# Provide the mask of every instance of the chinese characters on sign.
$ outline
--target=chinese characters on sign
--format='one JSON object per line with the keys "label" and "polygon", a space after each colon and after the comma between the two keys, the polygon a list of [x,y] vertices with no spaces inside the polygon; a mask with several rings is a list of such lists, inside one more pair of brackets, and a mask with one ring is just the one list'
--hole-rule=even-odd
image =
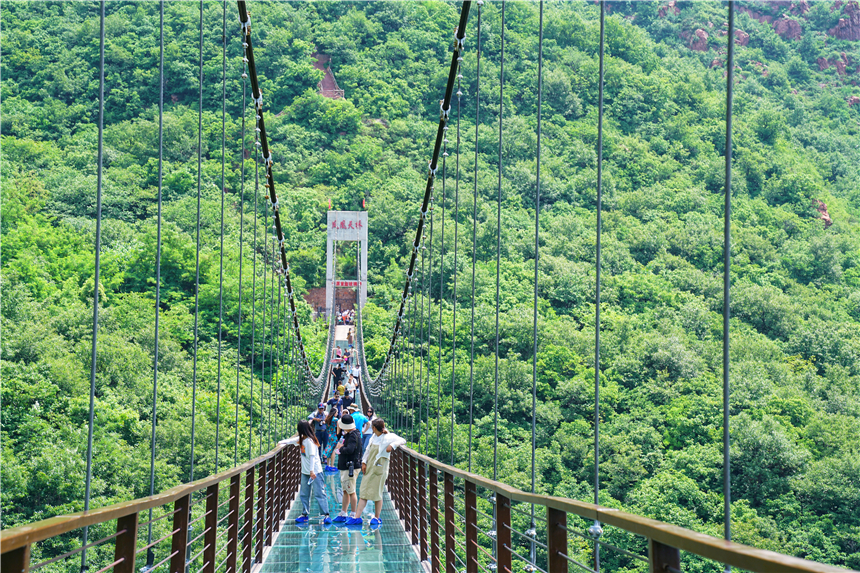
{"label": "chinese characters on sign", "polygon": [[339,222],[335,217],[330,224],[333,229],[357,229],[359,230],[363,228],[362,222],[359,220],[357,221],[341,219]]}
{"label": "chinese characters on sign", "polygon": [[338,287],[358,287],[362,284],[361,283],[360,281],[335,281],[335,286]]}

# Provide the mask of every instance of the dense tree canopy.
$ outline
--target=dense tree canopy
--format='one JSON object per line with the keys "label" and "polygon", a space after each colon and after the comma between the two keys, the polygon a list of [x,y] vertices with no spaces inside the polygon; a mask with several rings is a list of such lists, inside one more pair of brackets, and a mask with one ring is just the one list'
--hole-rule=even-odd
{"label": "dense tree canopy", "polygon": [[[100,285],[93,281],[98,100],[98,4],[4,1],[2,83],[2,516],[4,528],[83,508],[93,295],[98,287],[101,312],[96,388],[94,506],[148,495],[154,329],[158,115],[158,4],[114,1],[107,6],[104,208]],[[860,569],[860,124],[858,43],[829,33],[852,2],[739,3],[735,78],[731,395],[733,514],[736,541]],[[601,502],[719,536],[722,516],[722,239],[725,94],[725,6],[716,2],[614,2],[606,26],[601,403]],[[254,2],[253,33],[291,267],[299,293],[324,285],[326,209],[358,210],[365,199],[370,219],[370,299],[363,316],[370,369],[381,367],[411,248],[459,9],[453,2]],[[196,2],[166,3],[164,166],[156,490],[190,479],[192,384],[196,369],[196,477],[214,472],[218,393],[222,418],[218,468],[232,466],[237,397],[240,460],[268,446],[268,434],[261,439],[261,379],[296,397],[296,366],[271,367],[273,317],[262,303],[271,297],[271,228],[262,186],[255,198],[253,110],[246,110],[242,158],[243,90],[241,48],[235,6],[227,3],[226,176],[221,182],[221,3],[204,4],[199,323],[199,357],[193,364],[198,156],[198,9]],[[537,381],[537,490],[588,501],[592,485],[598,7],[586,2],[547,2],[544,51]],[[470,22],[463,72],[459,175],[451,134],[445,191],[436,183],[433,243],[420,285],[430,284],[429,347],[442,346],[442,362],[426,360],[431,400],[441,391],[441,459],[450,459],[452,389],[455,459],[465,465],[468,429],[470,313],[475,304],[474,470],[492,476],[500,39],[500,3],[483,5],[480,93],[476,76],[474,17]],[[529,488],[538,44],[537,3],[507,2],[503,109],[499,415],[500,473],[510,485]],[[223,374],[217,377],[221,188],[226,196]],[[300,301],[300,320],[313,367],[320,368],[327,327]],[[344,99],[329,99],[317,94],[316,53],[328,54]],[[424,414],[411,438],[426,434],[435,453],[436,421]],[[53,556],[75,546],[72,537],[36,548],[37,556]],[[795,21],[800,37],[780,35],[771,20]],[[609,554],[607,568],[634,571],[635,562]],[[610,542],[641,550],[636,540],[609,531]],[[243,275],[242,322],[238,324],[240,263]],[[691,559],[684,570],[718,571]],[[476,289],[472,299],[471,263],[476,258]],[[439,263],[443,220],[445,261]],[[470,215],[476,185],[477,218]]]}

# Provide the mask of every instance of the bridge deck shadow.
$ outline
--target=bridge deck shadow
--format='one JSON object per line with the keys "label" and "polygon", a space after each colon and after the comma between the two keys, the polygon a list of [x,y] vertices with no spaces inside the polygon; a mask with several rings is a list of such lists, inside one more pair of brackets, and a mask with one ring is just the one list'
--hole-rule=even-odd
{"label": "bridge deck shadow", "polygon": [[[285,523],[265,558],[259,573],[329,572],[358,573],[424,573],[423,568],[396,514],[389,496],[385,491],[383,500],[382,525],[374,530],[369,525],[371,503],[365,511],[363,526],[323,525],[318,517],[320,507],[312,497],[310,510],[311,520],[307,526],[297,526],[294,519],[301,514],[302,506],[297,496]],[[340,508],[340,495],[339,474],[325,474],[325,483],[332,517],[336,516]]]}

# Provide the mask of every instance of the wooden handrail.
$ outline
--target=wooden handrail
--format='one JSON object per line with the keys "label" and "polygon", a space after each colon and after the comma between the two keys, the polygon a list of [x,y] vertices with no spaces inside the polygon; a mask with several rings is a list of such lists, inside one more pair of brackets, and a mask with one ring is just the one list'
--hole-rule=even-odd
{"label": "wooden handrail", "polygon": [[443,463],[402,446],[402,452],[426,464],[430,467],[472,483],[512,500],[525,503],[532,503],[610,525],[675,548],[742,569],[765,573],[851,573],[848,569],[802,559],[717,538],[674,525],[611,508],[564,498],[528,493],[507,485]]}
{"label": "wooden handrail", "polygon": [[281,442],[271,451],[241,465],[217,474],[212,475],[193,482],[176,486],[156,495],[111,505],[88,511],[62,515],[0,531],[0,553],[6,553],[37,542],[84,527],[116,519],[174,502],[180,498],[238,475],[262,462],[274,457],[290,443]]}

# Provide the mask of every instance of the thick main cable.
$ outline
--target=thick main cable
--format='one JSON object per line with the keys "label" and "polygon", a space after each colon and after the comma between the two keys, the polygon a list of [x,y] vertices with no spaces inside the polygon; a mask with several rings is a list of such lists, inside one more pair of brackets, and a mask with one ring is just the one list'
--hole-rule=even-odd
{"label": "thick main cable", "polygon": [[[396,322],[384,364],[387,365],[392,356],[400,325],[403,318],[408,290],[416,267],[417,257],[420,245],[438,165],[441,154],[444,129],[447,126],[455,80],[458,73],[458,57],[464,49],[464,43],[465,31],[472,2],[468,0],[464,0],[461,10],[459,22],[455,36],[455,46],[452,56],[445,93],[440,108],[440,118],[437,131],[432,158],[429,164],[427,181],[411,256]],[[239,2],[241,18],[243,22],[247,20],[244,0]],[[252,86],[256,85],[256,77],[252,75]],[[376,375],[378,379],[382,371]],[[255,87],[255,96],[257,92]]]}

